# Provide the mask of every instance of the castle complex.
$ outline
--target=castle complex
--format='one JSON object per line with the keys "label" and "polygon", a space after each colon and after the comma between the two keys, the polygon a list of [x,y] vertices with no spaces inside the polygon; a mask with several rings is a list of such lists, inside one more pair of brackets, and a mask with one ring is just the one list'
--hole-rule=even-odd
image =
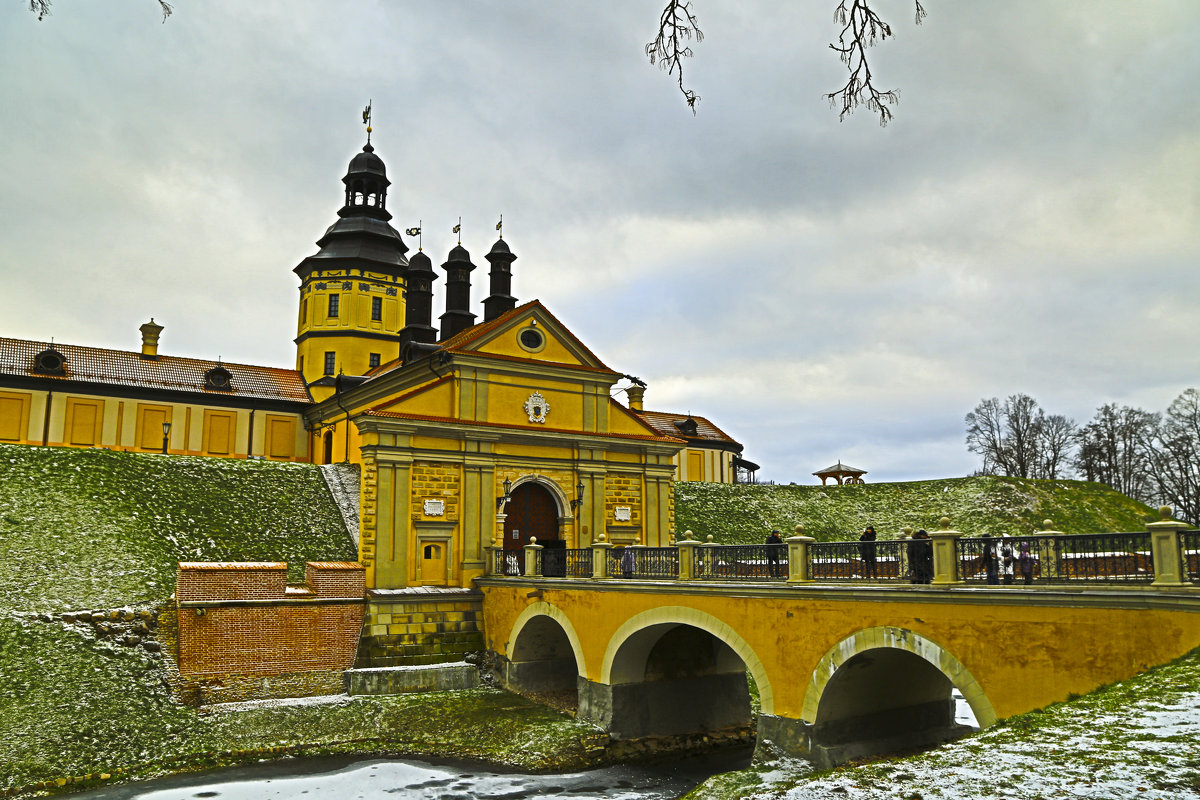
{"label": "castle complex", "polygon": [[[387,208],[388,180],[384,163],[369,141],[348,165],[339,217],[317,242],[319,250],[294,268],[300,280],[295,370],[160,354],[161,326],[152,319],[141,327],[141,349],[135,352],[0,337],[0,442],[360,465],[360,557],[369,590],[421,586],[468,587],[483,571],[488,546],[517,551],[533,539],[549,548],[584,548],[602,539],[615,544],[665,545],[672,538],[674,480],[735,481],[756,466],[740,458],[742,446],[703,417],[644,410],[644,384],[633,378],[626,406],[612,398],[628,376],[607,366],[538,300],[520,303],[510,292],[514,254],[501,236],[487,253],[488,289],[481,320],[471,310],[472,274],[477,268],[461,243],[451,249],[439,273],[425,252],[410,253]],[[433,288],[444,277],[445,310],[434,323]]]}

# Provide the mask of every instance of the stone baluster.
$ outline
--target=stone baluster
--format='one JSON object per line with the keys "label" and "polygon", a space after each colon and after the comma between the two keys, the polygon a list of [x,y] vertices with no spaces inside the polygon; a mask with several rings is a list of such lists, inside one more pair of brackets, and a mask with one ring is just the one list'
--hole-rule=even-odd
{"label": "stone baluster", "polygon": [[789,574],[787,583],[806,583],[812,581],[809,562],[808,547],[816,539],[805,535],[805,527],[798,523],[795,527],[795,535],[786,539],[788,550],[788,566]]}
{"label": "stone baluster", "polygon": [[949,517],[942,517],[939,523],[942,528],[929,534],[933,544],[934,574],[931,585],[944,586],[955,586],[965,584],[959,573],[958,540],[963,537],[963,533],[949,529],[950,521]]}
{"label": "stone baluster", "polygon": [[607,540],[606,534],[601,533],[596,541],[591,545],[593,564],[593,579],[607,579],[610,577],[608,573],[608,553],[612,546]]}
{"label": "stone baluster", "polygon": [[537,568],[537,552],[545,548],[537,544],[537,538],[532,536],[529,543],[524,547],[525,553],[525,571],[524,573],[526,577],[538,577]]}
{"label": "stone baluster", "polygon": [[1166,588],[1191,586],[1183,556],[1183,545],[1181,533],[1189,528],[1188,524],[1171,518],[1174,509],[1164,505],[1159,508],[1161,520],[1147,524],[1147,528],[1151,534],[1151,547],[1155,576],[1152,586]]}
{"label": "stone baluster", "polygon": [[695,540],[692,531],[688,530],[684,534],[684,539],[677,542],[679,564],[678,571],[678,579],[682,581],[689,581],[695,579],[696,553],[695,548],[701,544]]}

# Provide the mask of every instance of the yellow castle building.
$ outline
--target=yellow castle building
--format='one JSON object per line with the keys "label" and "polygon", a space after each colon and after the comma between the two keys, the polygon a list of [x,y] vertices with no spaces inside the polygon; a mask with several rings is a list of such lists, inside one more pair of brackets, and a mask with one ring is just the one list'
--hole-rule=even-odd
{"label": "yellow castle building", "polygon": [[411,255],[387,208],[387,169],[369,141],[349,163],[339,217],[317,242],[319,250],[294,268],[300,282],[294,370],[162,355],[157,348],[163,328],[152,320],[142,326],[140,352],[0,338],[0,442],[360,465],[360,557],[373,590],[418,586],[465,587],[483,572],[489,546],[516,552],[534,538],[548,548],[584,548],[602,537],[613,544],[667,545],[673,535],[673,480],[733,481],[753,465],[740,459],[741,446],[705,418],[643,410],[640,380],[632,389],[628,408],[611,397],[624,374],[608,367],[538,300],[518,304],[510,292],[514,254],[501,236],[485,256],[490,271],[482,321],[470,311],[472,256],[458,243],[441,266],[445,277],[445,310],[433,326],[433,286],[439,275],[424,251]]}

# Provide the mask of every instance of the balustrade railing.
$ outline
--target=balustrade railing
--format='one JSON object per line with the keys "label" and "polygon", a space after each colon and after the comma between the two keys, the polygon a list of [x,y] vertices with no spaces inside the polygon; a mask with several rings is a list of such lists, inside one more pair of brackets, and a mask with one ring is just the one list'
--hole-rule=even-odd
{"label": "balustrade railing", "polygon": [[524,551],[519,549],[511,550],[493,549],[491,574],[497,576],[520,576],[524,574]]}
{"label": "balustrade railing", "polygon": [[787,580],[789,567],[787,548],[783,544],[764,545],[728,545],[706,546],[695,548],[695,559],[694,576],[698,579],[733,580]]}
{"label": "balustrade railing", "polygon": [[877,541],[815,542],[808,544],[809,564],[809,574],[814,581],[833,580],[908,580],[907,541],[891,540]]}
{"label": "balustrade railing", "polygon": [[565,559],[565,577],[580,578],[590,578],[593,574],[593,551],[590,547],[580,549],[568,549],[564,551]]}
{"label": "balustrade railing", "polygon": [[1200,581],[1200,530],[1181,531],[1180,537],[1183,557],[1184,573],[1187,579],[1194,582]]}
{"label": "balustrade railing", "polygon": [[1155,577],[1149,532],[1045,536],[961,538],[957,541],[960,579],[968,583],[1000,585],[1043,583],[1152,583]]}
{"label": "balustrade railing", "polygon": [[677,579],[679,572],[679,563],[678,548],[674,547],[634,547],[615,548],[608,551],[608,574],[612,577],[642,579]]}

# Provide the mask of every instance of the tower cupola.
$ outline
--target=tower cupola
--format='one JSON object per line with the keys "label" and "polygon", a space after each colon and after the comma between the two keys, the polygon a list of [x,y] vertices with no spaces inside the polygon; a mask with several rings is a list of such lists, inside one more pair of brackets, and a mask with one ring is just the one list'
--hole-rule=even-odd
{"label": "tower cupola", "polygon": [[489,295],[484,301],[484,322],[489,321],[514,308],[516,304],[516,298],[511,295],[511,264],[518,257],[513,254],[505,241],[500,237],[485,257],[491,266],[490,273]]}
{"label": "tower cupola", "polygon": [[475,324],[476,315],[470,312],[470,274],[475,268],[466,249],[458,243],[450,252],[446,261],[442,266],[446,273],[446,312],[440,317],[441,325],[441,340],[446,340]]}
{"label": "tower cupola", "polygon": [[338,213],[340,217],[364,215],[387,221],[393,217],[386,209],[386,201],[387,187],[391,184],[386,175],[386,168],[381,158],[375,154],[373,147],[368,140],[362,151],[351,160],[347,173],[343,180],[345,187],[345,205]]}

